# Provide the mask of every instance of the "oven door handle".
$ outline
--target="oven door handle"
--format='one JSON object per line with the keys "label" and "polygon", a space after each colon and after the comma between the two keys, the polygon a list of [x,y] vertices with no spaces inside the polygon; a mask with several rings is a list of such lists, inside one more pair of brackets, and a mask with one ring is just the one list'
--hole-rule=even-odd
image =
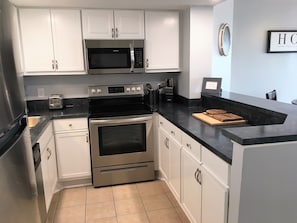
{"label": "oven door handle", "polygon": [[118,124],[129,123],[133,124],[135,122],[142,122],[150,120],[152,120],[152,117],[133,117],[135,118],[131,118],[115,119],[90,119],[90,124]]}

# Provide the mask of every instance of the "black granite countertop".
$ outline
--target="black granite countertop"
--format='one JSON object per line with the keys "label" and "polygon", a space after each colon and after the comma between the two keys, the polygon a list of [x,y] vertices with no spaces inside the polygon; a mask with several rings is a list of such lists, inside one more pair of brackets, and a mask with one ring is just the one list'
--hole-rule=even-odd
{"label": "black granite countertop", "polygon": [[232,163],[232,145],[231,140],[222,134],[222,127],[215,126],[211,126],[207,124],[192,117],[192,113],[202,112],[205,111],[205,108],[201,106],[193,106],[189,107],[186,105],[179,103],[163,103],[159,105],[158,112],[167,119],[190,136],[224,160],[230,164]]}
{"label": "black granite countertop", "polygon": [[[163,116],[182,130],[228,163],[232,163],[233,144],[231,140],[243,145],[247,145],[291,141],[297,140],[297,106],[289,104],[253,97],[237,94],[223,92],[221,96],[207,95],[202,95],[201,100],[197,100],[190,104],[185,103],[178,100],[172,103],[161,103],[153,109]],[[63,110],[49,110],[48,105],[43,102],[34,101],[34,103],[28,103],[29,115],[42,115],[44,118],[36,127],[31,129],[32,144],[36,143],[49,120],[63,118],[88,117],[88,99],[67,99]],[[202,112],[210,108],[221,108],[242,116],[249,121],[247,125],[213,126],[207,124],[192,117],[192,113]]]}
{"label": "black granite countertop", "polygon": [[[223,134],[232,140],[242,145],[247,145],[282,142],[293,141],[297,141],[297,106],[292,104],[285,103],[264,99],[263,99],[234,93],[225,92],[220,96],[207,96],[209,101],[213,101],[217,100],[220,101],[228,107],[237,110],[234,112],[247,118],[251,124],[250,126],[234,128],[226,128],[223,130]],[[250,115],[254,113],[254,117]]]}
{"label": "black granite countertop", "polygon": [[30,128],[31,140],[32,145],[36,144],[37,141],[42,134],[48,124],[50,120],[54,119],[69,118],[88,117],[88,99],[84,98],[80,98],[76,99],[64,99],[64,108],[56,110],[48,110],[48,101],[46,100],[27,101],[28,112],[28,116],[42,116],[40,121],[34,128]]}

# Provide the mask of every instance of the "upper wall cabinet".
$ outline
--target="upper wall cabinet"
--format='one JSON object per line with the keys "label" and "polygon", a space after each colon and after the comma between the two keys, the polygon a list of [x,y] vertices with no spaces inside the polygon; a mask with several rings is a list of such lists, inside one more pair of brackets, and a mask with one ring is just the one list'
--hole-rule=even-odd
{"label": "upper wall cabinet", "polygon": [[179,58],[180,60],[179,49],[179,12],[171,11],[146,11],[145,14],[146,44],[146,72],[176,72],[180,71],[180,65]]}
{"label": "upper wall cabinet", "polygon": [[59,9],[55,10],[45,9],[26,9],[19,9],[21,35],[22,41],[24,66],[26,74],[32,75],[33,74],[53,73],[78,72],[84,71],[84,63],[82,39],[80,10],[63,10]]}
{"label": "upper wall cabinet", "polygon": [[83,34],[83,39],[144,39],[144,11],[138,10],[82,10]]}

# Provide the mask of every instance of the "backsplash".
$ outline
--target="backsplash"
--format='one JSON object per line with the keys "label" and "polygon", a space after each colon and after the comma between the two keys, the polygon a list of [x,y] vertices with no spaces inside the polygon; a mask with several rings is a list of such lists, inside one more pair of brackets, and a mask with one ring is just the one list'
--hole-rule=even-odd
{"label": "backsplash", "polygon": [[88,97],[88,86],[95,85],[107,85],[120,84],[143,83],[151,83],[157,85],[158,83],[163,81],[167,78],[176,78],[179,73],[147,73],[145,74],[118,74],[96,75],[80,75],[62,76],[58,75],[48,76],[25,76],[24,80],[26,99],[29,100],[38,100],[47,99],[49,95],[54,94],[62,94],[66,98],[77,98]]}

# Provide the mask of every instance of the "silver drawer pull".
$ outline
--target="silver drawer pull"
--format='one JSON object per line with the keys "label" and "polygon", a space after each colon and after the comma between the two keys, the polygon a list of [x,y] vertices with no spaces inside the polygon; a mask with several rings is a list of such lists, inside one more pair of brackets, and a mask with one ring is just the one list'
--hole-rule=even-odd
{"label": "silver drawer pull", "polygon": [[171,131],[171,134],[175,135],[175,132],[173,131]]}
{"label": "silver drawer pull", "polygon": [[192,149],[191,144],[187,143],[186,146],[190,149]]}
{"label": "silver drawer pull", "polygon": [[69,127],[72,127],[72,124],[69,124]]}

